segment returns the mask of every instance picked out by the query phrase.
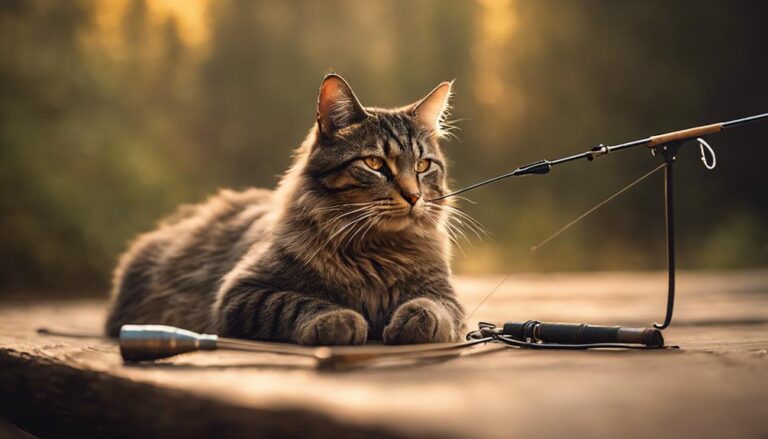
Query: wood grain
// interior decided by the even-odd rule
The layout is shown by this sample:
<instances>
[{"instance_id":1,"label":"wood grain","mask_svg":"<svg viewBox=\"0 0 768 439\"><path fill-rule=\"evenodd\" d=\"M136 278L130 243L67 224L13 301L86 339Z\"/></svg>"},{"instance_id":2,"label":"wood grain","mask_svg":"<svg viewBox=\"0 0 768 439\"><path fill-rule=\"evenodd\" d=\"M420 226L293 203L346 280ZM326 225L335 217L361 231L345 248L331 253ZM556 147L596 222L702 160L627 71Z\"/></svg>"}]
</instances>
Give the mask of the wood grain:
<instances>
[{"instance_id":1,"label":"wood grain","mask_svg":"<svg viewBox=\"0 0 768 439\"><path fill-rule=\"evenodd\" d=\"M75 338L36 334L39 326L97 335L104 315L104 301L92 300L0 303L0 415L38 435L209 437L213 436L314 437L459 437L463 438L552 437L765 437L768 430L768 271L729 273L684 273L679 276L680 294L675 322L665 333L668 342L682 346L680 350L644 352L550 352L503 349L421 364L399 364L341 372L317 371L310 360L275 355L234 352L199 352L147 365L123 365L115 342L97 337ZM544 320L618 324L647 324L662 317L665 297L664 273L593 273L515 276L476 314L476 320ZM500 278L491 276L456 280L464 302L470 310Z\"/></svg>"}]
</instances>

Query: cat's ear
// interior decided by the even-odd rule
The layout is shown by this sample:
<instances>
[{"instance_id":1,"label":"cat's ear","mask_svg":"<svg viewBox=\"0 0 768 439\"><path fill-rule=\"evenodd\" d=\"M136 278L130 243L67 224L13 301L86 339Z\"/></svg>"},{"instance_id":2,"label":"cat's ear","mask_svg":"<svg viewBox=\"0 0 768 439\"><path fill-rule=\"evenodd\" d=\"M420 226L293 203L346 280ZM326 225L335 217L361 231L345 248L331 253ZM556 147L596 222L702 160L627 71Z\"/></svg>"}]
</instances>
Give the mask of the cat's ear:
<instances>
[{"instance_id":1,"label":"cat's ear","mask_svg":"<svg viewBox=\"0 0 768 439\"><path fill-rule=\"evenodd\" d=\"M449 101L452 95L453 81L441 83L435 88L425 97L413 105L412 112L419 121L439 137L444 137L447 133L446 121L449 113L450 105Z\"/></svg>"},{"instance_id":2,"label":"cat's ear","mask_svg":"<svg viewBox=\"0 0 768 439\"><path fill-rule=\"evenodd\" d=\"M359 122L368 117L368 114L357 99L348 83L341 76L334 74L329 74L324 79L321 86L318 99L317 114L317 118L318 128L322 134L328 137L333 137L334 133L340 129Z\"/></svg>"}]
</instances>

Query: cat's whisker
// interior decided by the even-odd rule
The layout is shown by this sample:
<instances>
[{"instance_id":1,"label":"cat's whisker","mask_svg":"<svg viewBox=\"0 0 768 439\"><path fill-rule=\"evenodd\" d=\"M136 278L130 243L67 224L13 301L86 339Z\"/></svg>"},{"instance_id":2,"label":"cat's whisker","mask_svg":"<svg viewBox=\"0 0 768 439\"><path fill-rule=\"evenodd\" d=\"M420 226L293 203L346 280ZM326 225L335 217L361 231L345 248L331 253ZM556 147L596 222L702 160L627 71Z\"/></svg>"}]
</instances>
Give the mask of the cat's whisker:
<instances>
[{"instance_id":1,"label":"cat's whisker","mask_svg":"<svg viewBox=\"0 0 768 439\"><path fill-rule=\"evenodd\" d=\"M428 210L425 217L434 224L437 229L441 228L441 225L446 234L446 235L451 242L453 244L457 247L464 257L466 257L466 254L458 241L458 239L450 224L445 223L440 221L435 215L433 211Z\"/></svg>"},{"instance_id":2,"label":"cat's whisker","mask_svg":"<svg viewBox=\"0 0 768 439\"><path fill-rule=\"evenodd\" d=\"M385 204L381 203L381 200L375 200L371 202L359 203L350 203L340 206L361 206L339 215L330 220L332 222L344 217L369 209L372 209L378 207L385 206ZM322 230L326 227L324 227L319 230Z\"/></svg>"},{"instance_id":3,"label":"cat's whisker","mask_svg":"<svg viewBox=\"0 0 768 439\"><path fill-rule=\"evenodd\" d=\"M326 238L322 244L318 245L316 250L307 260L307 264L314 259L320 251L324 250L337 235L347 229L349 226L354 224L354 219L348 222L341 226L337 229L333 229L333 225L337 223L341 218L337 216L319 230L321 231L330 226L332 229L330 235Z\"/></svg>"},{"instance_id":4,"label":"cat's whisker","mask_svg":"<svg viewBox=\"0 0 768 439\"><path fill-rule=\"evenodd\" d=\"M465 212L457 208L449 206L446 206L446 210L451 214L451 217L455 216L463 219L467 222L467 226L478 230L473 230L477 234L478 231L490 238L493 238L492 234L478 221L471 216Z\"/></svg>"},{"instance_id":5,"label":"cat's whisker","mask_svg":"<svg viewBox=\"0 0 768 439\"><path fill-rule=\"evenodd\" d=\"M461 235L467 242L471 242L470 241L462 229L452 222L453 221L458 221L460 225L464 225L461 221L455 218L449 216L448 221L444 222L449 228L453 229L456 233Z\"/></svg>"},{"instance_id":6,"label":"cat's whisker","mask_svg":"<svg viewBox=\"0 0 768 439\"><path fill-rule=\"evenodd\" d=\"M341 247L341 243L345 238L347 243L343 246L347 248L354 237L365 225L370 218L375 216L376 212L374 211L370 211L354 220L354 226L343 236L339 240L339 242L336 247L337 251Z\"/></svg>"},{"instance_id":7,"label":"cat's whisker","mask_svg":"<svg viewBox=\"0 0 768 439\"><path fill-rule=\"evenodd\" d=\"M372 214L365 218L365 221L364 221L362 226L357 229L357 231L350 236L347 241L346 246L350 246L349 245L357 234L364 228L365 228L367 223L372 223L376 216L375 214L379 212L374 211ZM361 239L362 241L362 236Z\"/></svg>"},{"instance_id":8,"label":"cat's whisker","mask_svg":"<svg viewBox=\"0 0 768 439\"><path fill-rule=\"evenodd\" d=\"M360 248L363 246L366 233L371 229L374 224L380 221L380 217L374 215L365 219L365 220L358 230L354 233L356 234L362 232L357 240L353 242L354 234L347 242L347 246L351 245L355 248Z\"/></svg>"},{"instance_id":9,"label":"cat's whisker","mask_svg":"<svg viewBox=\"0 0 768 439\"><path fill-rule=\"evenodd\" d=\"M462 219L458 217L453 217L449 219L449 221L453 221L459 225L459 226L468 230L471 232L482 242L483 240L482 236L480 234L472 224L468 222L462 221Z\"/></svg>"},{"instance_id":10,"label":"cat's whisker","mask_svg":"<svg viewBox=\"0 0 768 439\"><path fill-rule=\"evenodd\" d=\"M466 254L462 247L456 239L452 239L453 243L454 243L456 248L458 248L463 257L466 258Z\"/></svg>"},{"instance_id":11,"label":"cat's whisker","mask_svg":"<svg viewBox=\"0 0 768 439\"><path fill-rule=\"evenodd\" d=\"M452 198L460 199L470 203L471 204L475 205L478 203L468 198L463 196L457 196L459 195L455 196Z\"/></svg>"},{"instance_id":12,"label":"cat's whisker","mask_svg":"<svg viewBox=\"0 0 768 439\"><path fill-rule=\"evenodd\" d=\"M452 233L444 223L444 222L439 219L433 212L427 210L425 217L430 223L434 225L437 230L444 232L451 237L450 234Z\"/></svg>"},{"instance_id":13,"label":"cat's whisker","mask_svg":"<svg viewBox=\"0 0 768 439\"><path fill-rule=\"evenodd\" d=\"M466 254L463 249L455 233L450 226L446 227L446 228L449 232L448 236L451 241L459 250L462 254L462 256L466 257Z\"/></svg>"},{"instance_id":14,"label":"cat's whisker","mask_svg":"<svg viewBox=\"0 0 768 439\"><path fill-rule=\"evenodd\" d=\"M472 222L470 217L469 221L464 222L466 226L472 230L482 242L484 240L483 235L488 238L495 239L491 233L480 224Z\"/></svg>"},{"instance_id":15,"label":"cat's whisker","mask_svg":"<svg viewBox=\"0 0 768 439\"><path fill-rule=\"evenodd\" d=\"M441 219L435 214L429 211L426 217L431 220L434 225L439 229L442 228L442 230L446 231L446 233L451 234L453 233L448 224L446 224L446 221L441 221Z\"/></svg>"},{"instance_id":16,"label":"cat's whisker","mask_svg":"<svg viewBox=\"0 0 768 439\"><path fill-rule=\"evenodd\" d=\"M337 216L336 218L340 218L343 217L359 212L372 208L372 203L365 203L365 204L361 206L346 212Z\"/></svg>"},{"instance_id":17,"label":"cat's whisker","mask_svg":"<svg viewBox=\"0 0 768 439\"><path fill-rule=\"evenodd\" d=\"M456 207L452 206L443 206L446 210L457 215L467 218L470 221L480 226L482 226L482 224L480 223L470 215L462 210Z\"/></svg>"},{"instance_id":18,"label":"cat's whisker","mask_svg":"<svg viewBox=\"0 0 768 439\"><path fill-rule=\"evenodd\" d=\"M338 221L342 218L371 208L371 206L364 206L359 208L358 208L343 214L338 215L330 220L327 224L323 225L319 230L319 231L323 231L331 225Z\"/></svg>"},{"instance_id":19,"label":"cat's whisker","mask_svg":"<svg viewBox=\"0 0 768 439\"><path fill-rule=\"evenodd\" d=\"M461 235L461 236L466 242L471 243L471 241L466 235L462 229L452 224L448 223L449 227L453 229L455 233L455 235ZM458 242L458 236L456 238Z\"/></svg>"},{"instance_id":20,"label":"cat's whisker","mask_svg":"<svg viewBox=\"0 0 768 439\"><path fill-rule=\"evenodd\" d=\"M335 234L331 236L327 243L323 246L329 245L330 241L334 237L340 232L344 231L344 233L338 238L337 242L334 246L333 251L334 253L338 251L340 247L346 236L353 232L357 224L364 219L371 216L371 215L375 214L375 211L367 211L354 218Z\"/></svg>"},{"instance_id":21,"label":"cat's whisker","mask_svg":"<svg viewBox=\"0 0 768 439\"><path fill-rule=\"evenodd\" d=\"M352 204L364 204L364 206L334 217L331 221L320 229L321 231L334 225L344 217L354 214L358 214L357 216L337 229L333 230L328 238L320 245L318 249L310 258L310 261L320 251L329 245L333 239L338 237L338 241L334 248L334 253L338 250L344 238L353 233L357 233L365 224L363 224L360 228L356 227L363 220L377 213L376 208L384 205L379 199L372 202L362 203L349 203Z\"/></svg>"},{"instance_id":22,"label":"cat's whisker","mask_svg":"<svg viewBox=\"0 0 768 439\"><path fill-rule=\"evenodd\" d=\"M448 225L446 225L446 230L450 235L453 239L454 241L458 243L458 237L452 226Z\"/></svg>"},{"instance_id":23,"label":"cat's whisker","mask_svg":"<svg viewBox=\"0 0 768 439\"><path fill-rule=\"evenodd\" d=\"M370 224L365 230L361 236L360 238L360 242L364 242L365 235L366 235L373 226L379 224L381 221L381 217L373 217L373 218Z\"/></svg>"},{"instance_id":24,"label":"cat's whisker","mask_svg":"<svg viewBox=\"0 0 768 439\"><path fill-rule=\"evenodd\" d=\"M447 224L447 229L452 231L453 241L462 253L462 254L466 256L463 250L463 246L461 245L461 241L460 236L466 243L473 244L464 233L456 226L451 224Z\"/></svg>"},{"instance_id":25,"label":"cat's whisker","mask_svg":"<svg viewBox=\"0 0 768 439\"><path fill-rule=\"evenodd\" d=\"M385 202L389 200L389 198L379 198L364 202L348 203L336 204L329 206L322 207L316 208L316 211L339 210L346 207L372 206L381 205L385 205Z\"/></svg>"},{"instance_id":26,"label":"cat's whisker","mask_svg":"<svg viewBox=\"0 0 768 439\"><path fill-rule=\"evenodd\" d=\"M326 239L321 248L325 248L332 242L334 238L341 234L346 232L350 227L354 226L356 221L354 219L347 222L336 230Z\"/></svg>"},{"instance_id":27,"label":"cat's whisker","mask_svg":"<svg viewBox=\"0 0 768 439\"><path fill-rule=\"evenodd\" d=\"M321 212L324 211L329 211L340 210L346 207L354 207L370 205L375 203L373 200L368 202L352 203L347 203L328 206L316 208L315 211Z\"/></svg>"}]
</instances>

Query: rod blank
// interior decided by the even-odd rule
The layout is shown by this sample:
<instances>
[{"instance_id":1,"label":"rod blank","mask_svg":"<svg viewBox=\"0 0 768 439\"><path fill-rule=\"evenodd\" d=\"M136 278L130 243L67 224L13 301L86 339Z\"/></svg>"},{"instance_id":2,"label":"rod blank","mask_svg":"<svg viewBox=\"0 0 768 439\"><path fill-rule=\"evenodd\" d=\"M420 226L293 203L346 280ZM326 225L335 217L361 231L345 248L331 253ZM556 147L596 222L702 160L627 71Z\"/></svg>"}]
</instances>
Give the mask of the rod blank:
<instances>
[{"instance_id":1,"label":"rod blank","mask_svg":"<svg viewBox=\"0 0 768 439\"><path fill-rule=\"evenodd\" d=\"M230 350L299 356L315 360L318 367L326 369L338 369L365 365L382 359L409 360L446 357L460 355L463 348L483 343L488 340L474 340L461 343L447 343L404 346L365 346L309 347L280 343L274 343L240 339L224 338L209 334L200 334L171 326L157 325L122 325L119 337L119 344L122 357L127 362L152 361L199 350Z\"/></svg>"}]
</instances>

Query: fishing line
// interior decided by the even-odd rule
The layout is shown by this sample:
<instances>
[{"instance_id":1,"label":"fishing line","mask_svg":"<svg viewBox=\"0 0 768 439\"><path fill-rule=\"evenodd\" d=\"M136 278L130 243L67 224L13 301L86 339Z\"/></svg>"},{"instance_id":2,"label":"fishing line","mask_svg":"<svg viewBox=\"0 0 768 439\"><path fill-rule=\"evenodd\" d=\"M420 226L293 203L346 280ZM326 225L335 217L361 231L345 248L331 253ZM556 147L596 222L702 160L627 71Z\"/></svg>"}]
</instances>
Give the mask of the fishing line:
<instances>
[{"instance_id":1,"label":"fishing line","mask_svg":"<svg viewBox=\"0 0 768 439\"><path fill-rule=\"evenodd\" d=\"M538 244L531 247L530 252L534 252L591 214L629 189L638 184L666 166L666 161L638 178L610 196L588 210ZM502 279L478 304L467 317L468 321L474 314L515 272L510 270ZM522 260L527 261L530 257L532 253L528 253L527 257ZM465 191L463 189L458 192Z\"/></svg>"},{"instance_id":2,"label":"fishing line","mask_svg":"<svg viewBox=\"0 0 768 439\"><path fill-rule=\"evenodd\" d=\"M503 285L515 271L511 271L506 274L502 279L475 307L466 318L468 321L480 307ZM523 259L527 260L528 258Z\"/></svg>"},{"instance_id":3,"label":"fishing line","mask_svg":"<svg viewBox=\"0 0 768 439\"><path fill-rule=\"evenodd\" d=\"M647 178L661 169L666 166L666 162L661 164L612 195L590 209L575 219L564 226L549 237L538 244L531 247L531 251L535 251L562 233L570 228L589 215L621 194Z\"/></svg>"}]
</instances>

